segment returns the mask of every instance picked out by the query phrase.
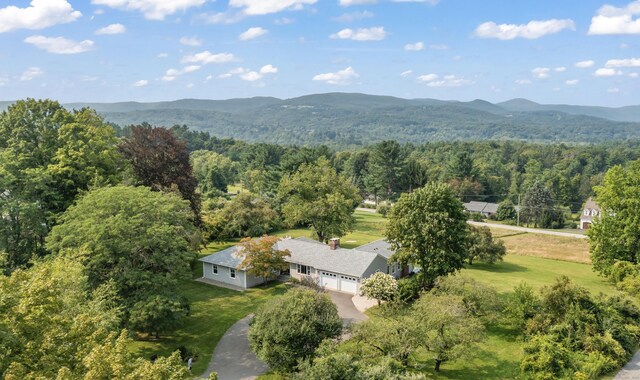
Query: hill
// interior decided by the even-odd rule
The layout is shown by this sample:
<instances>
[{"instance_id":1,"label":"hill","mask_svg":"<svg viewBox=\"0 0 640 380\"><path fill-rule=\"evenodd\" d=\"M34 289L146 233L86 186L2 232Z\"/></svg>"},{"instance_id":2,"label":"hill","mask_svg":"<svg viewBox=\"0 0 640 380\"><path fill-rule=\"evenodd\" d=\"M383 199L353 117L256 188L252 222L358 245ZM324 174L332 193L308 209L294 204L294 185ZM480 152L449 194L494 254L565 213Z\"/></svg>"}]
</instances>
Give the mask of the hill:
<instances>
[{"instance_id":1,"label":"hill","mask_svg":"<svg viewBox=\"0 0 640 380\"><path fill-rule=\"evenodd\" d=\"M122 126L145 122L160 126L186 125L192 129L206 131L215 136L237 138L242 140L304 145L325 144L338 147L360 146L387 139L417 143L431 141L511 139L545 142L589 143L640 138L640 106L616 108L562 105L543 105L524 99L516 99L496 104L479 99L469 102L447 101L432 99L405 99L389 96L380 96L351 93L327 93L310 95L285 100L269 97L257 97L245 99L211 100L193 99L148 103L131 102L113 103L76 103L64 104L69 108L91 107L101 113L106 120Z\"/></svg>"}]
</instances>

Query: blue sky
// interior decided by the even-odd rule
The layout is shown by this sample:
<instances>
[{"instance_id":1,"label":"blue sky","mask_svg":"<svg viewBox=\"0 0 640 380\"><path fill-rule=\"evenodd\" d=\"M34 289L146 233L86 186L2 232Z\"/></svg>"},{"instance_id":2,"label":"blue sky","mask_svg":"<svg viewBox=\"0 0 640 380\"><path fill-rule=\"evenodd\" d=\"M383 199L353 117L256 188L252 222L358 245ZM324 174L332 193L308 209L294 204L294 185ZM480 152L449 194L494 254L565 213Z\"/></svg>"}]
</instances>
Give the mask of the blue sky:
<instances>
[{"instance_id":1,"label":"blue sky","mask_svg":"<svg viewBox=\"0 0 640 380\"><path fill-rule=\"evenodd\" d=\"M84 0L0 0L0 101L31 97L64 101L152 101L191 98L223 99L236 97L273 96L284 98L323 92L357 92L415 98L470 100L480 98L494 102L523 97L539 102L616 106L640 104L640 0L553 0L483 1L471 0Z\"/></svg>"}]
</instances>

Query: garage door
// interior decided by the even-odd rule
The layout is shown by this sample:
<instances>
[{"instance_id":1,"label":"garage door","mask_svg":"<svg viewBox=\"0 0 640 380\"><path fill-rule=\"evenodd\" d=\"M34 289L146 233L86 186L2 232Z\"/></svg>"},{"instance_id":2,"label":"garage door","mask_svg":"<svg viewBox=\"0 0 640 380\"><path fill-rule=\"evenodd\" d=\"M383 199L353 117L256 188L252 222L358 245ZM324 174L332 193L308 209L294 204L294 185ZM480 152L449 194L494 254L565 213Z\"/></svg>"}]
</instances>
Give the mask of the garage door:
<instances>
[{"instance_id":1,"label":"garage door","mask_svg":"<svg viewBox=\"0 0 640 380\"><path fill-rule=\"evenodd\" d=\"M341 275L339 279L340 281L340 291L355 294L357 293L357 278L353 277L345 276Z\"/></svg>"},{"instance_id":2,"label":"garage door","mask_svg":"<svg viewBox=\"0 0 640 380\"><path fill-rule=\"evenodd\" d=\"M338 279L336 274L328 272L320 272L321 286L322 286L327 289L334 290L338 290Z\"/></svg>"}]
</instances>

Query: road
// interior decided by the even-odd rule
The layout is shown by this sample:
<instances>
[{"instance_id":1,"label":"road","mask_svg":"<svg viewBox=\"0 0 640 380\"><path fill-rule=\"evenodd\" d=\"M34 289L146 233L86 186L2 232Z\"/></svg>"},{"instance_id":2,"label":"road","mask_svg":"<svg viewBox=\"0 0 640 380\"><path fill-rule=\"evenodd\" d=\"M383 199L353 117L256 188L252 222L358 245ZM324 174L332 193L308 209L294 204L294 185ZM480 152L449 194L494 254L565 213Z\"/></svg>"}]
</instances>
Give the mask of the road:
<instances>
[{"instance_id":1,"label":"road","mask_svg":"<svg viewBox=\"0 0 640 380\"><path fill-rule=\"evenodd\" d=\"M522 232L531 233L550 235L564 237L575 238L580 239L584 239L588 238L586 235L574 233L563 232L538 229L506 225L480 222L468 221L469 225L479 226L483 226L510 230Z\"/></svg>"}]
</instances>

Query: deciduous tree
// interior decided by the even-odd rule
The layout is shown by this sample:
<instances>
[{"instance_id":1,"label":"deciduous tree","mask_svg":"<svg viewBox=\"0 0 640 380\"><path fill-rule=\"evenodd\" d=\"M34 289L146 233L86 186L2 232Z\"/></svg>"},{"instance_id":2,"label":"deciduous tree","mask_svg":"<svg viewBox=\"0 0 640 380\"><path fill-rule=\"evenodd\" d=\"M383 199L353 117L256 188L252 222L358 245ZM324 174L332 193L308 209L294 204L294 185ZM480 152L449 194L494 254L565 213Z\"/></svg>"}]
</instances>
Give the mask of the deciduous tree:
<instances>
[{"instance_id":1,"label":"deciduous tree","mask_svg":"<svg viewBox=\"0 0 640 380\"><path fill-rule=\"evenodd\" d=\"M294 289L260 308L251 322L249 333L249 341L252 349L261 360L268 364L271 369L280 372L290 371L295 367L299 360L309 359L323 340L337 338L342 330L342 322L338 315L336 306L327 295L310 290Z\"/></svg>"},{"instance_id":2,"label":"deciduous tree","mask_svg":"<svg viewBox=\"0 0 640 380\"><path fill-rule=\"evenodd\" d=\"M289 265L285 260L291 253L287 250L277 250L277 243L280 239L274 236L264 236L258 239L246 238L242 239L240 245L245 258L241 264L241 267L254 276L262 278L264 283L277 277L280 271L287 269Z\"/></svg>"},{"instance_id":3,"label":"deciduous tree","mask_svg":"<svg viewBox=\"0 0 640 380\"><path fill-rule=\"evenodd\" d=\"M437 277L449 274L461 269L467 256L466 247L466 242L468 234L466 219L462 204L455 196L449 186L444 184L432 183L411 193L402 195L389 214L389 222L386 233L387 238L396 252L392 258L402 263L409 263L420 267L423 286L431 285Z\"/></svg>"},{"instance_id":4,"label":"deciduous tree","mask_svg":"<svg viewBox=\"0 0 640 380\"><path fill-rule=\"evenodd\" d=\"M360 288L360 293L365 296L371 298L376 299L378 303L379 307L382 301L390 301L397 295L398 289L398 284L395 278L391 275L380 272L377 272L362 281Z\"/></svg>"},{"instance_id":5,"label":"deciduous tree","mask_svg":"<svg viewBox=\"0 0 640 380\"><path fill-rule=\"evenodd\" d=\"M469 225L468 227L470 232L469 234L467 251L468 253L468 261L469 265L472 265L474 260L478 260L490 264L503 260L504 255L506 255L506 249L503 241L494 239L492 235L491 230L487 227L477 227Z\"/></svg>"},{"instance_id":6,"label":"deciduous tree","mask_svg":"<svg viewBox=\"0 0 640 380\"><path fill-rule=\"evenodd\" d=\"M330 238L343 236L353 228L355 221L353 214L355 208L361 199L355 186L345 177L337 174L335 170L326 159L320 158L314 165L303 164L294 174L283 177L279 187L279 195L284 201L282 212L287 222L291 224L301 224L311 226L318 241L327 242Z\"/></svg>"}]
</instances>

